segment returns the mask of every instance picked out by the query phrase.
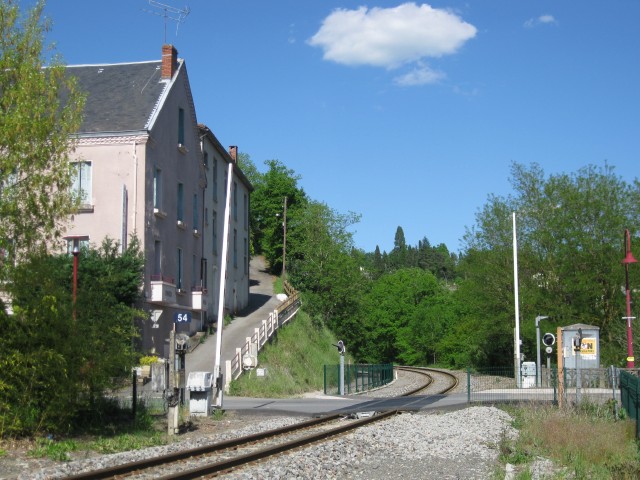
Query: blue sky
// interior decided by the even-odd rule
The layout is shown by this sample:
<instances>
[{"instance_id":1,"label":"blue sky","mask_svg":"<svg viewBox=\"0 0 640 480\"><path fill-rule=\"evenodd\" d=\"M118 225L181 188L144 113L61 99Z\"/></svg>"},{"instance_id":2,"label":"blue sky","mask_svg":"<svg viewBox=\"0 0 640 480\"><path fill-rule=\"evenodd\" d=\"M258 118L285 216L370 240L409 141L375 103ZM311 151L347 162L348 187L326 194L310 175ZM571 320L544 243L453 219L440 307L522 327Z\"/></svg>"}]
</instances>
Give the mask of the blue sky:
<instances>
[{"instance_id":1,"label":"blue sky","mask_svg":"<svg viewBox=\"0 0 640 480\"><path fill-rule=\"evenodd\" d=\"M547 174L575 171L589 164L614 166L618 174L631 182L637 175L640 153L640 7L638 0L583 1L501 0L433 1L429 3L403 3L399 1L269 0L162 0L163 4L191 10L176 33L176 22L168 22L166 41L175 45L187 65L199 121L208 125L224 145L237 145L264 172L264 160L278 159L302 177L300 184L312 199L323 201L339 212L361 213L361 222L353 228L356 245L367 251L392 249L396 228L401 225L409 245L426 236L432 244L445 243L452 252L461 250L461 238L490 194L509 195L510 162L539 163ZM164 20L148 0L49 0L45 11L54 24L49 36L68 65L158 60L164 40Z\"/></svg>"}]
</instances>

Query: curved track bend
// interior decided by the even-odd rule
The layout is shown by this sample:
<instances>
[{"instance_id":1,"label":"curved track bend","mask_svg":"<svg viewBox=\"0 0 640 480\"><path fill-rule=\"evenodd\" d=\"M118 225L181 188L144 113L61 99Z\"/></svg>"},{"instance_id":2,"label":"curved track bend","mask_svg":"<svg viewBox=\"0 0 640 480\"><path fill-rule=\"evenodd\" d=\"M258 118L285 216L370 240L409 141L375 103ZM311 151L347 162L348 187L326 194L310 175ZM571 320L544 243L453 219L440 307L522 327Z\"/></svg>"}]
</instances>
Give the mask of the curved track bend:
<instances>
[{"instance_id":1,"label":"curved track bend","mask_svg":"<svg viewBox=\"0 0 640 480\"><path fill-rule=\"evenodd\" d=\"M446 371L437 369L420 367L410 367L400 366L395 369L400 372L408 372L417 374L423 378L422 382L418 381L419 385L404 393L400 396L408 396L420 394L428 394L441 395L449 393L458 386L458 378L453 374Z\"/></svg>"}]
</instances>

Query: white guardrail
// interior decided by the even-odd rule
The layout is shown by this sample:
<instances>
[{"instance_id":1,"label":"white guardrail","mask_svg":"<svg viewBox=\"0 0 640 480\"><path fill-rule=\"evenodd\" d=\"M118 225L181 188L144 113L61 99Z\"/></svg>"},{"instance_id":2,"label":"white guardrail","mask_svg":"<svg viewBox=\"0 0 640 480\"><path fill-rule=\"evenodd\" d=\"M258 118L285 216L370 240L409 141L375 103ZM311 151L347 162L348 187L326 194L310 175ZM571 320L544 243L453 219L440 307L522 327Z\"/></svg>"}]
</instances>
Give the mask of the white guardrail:
<instances>
[{"instance_id":1,"label":"white guardrail","mask_svg":"<svg viewBox=\"0 0 640 480\"><path fill-rule=\"evenodd\" d=\"M278 328L285 324L295 316L300 308L301 302L298 292L293 289L288 283L285 283L284 288L288 298L269 314L268 318L262 321L260 327L255 328L253 333L250 337L246 337L245 343L240 347L236 348L236 352L232 359L225 362L225 392L228 393L231 380L235 380L242 374L245 369L252 368L257 365L257 357L258 353L269 339L275 334Z\"/></svg>"}]
</instances>

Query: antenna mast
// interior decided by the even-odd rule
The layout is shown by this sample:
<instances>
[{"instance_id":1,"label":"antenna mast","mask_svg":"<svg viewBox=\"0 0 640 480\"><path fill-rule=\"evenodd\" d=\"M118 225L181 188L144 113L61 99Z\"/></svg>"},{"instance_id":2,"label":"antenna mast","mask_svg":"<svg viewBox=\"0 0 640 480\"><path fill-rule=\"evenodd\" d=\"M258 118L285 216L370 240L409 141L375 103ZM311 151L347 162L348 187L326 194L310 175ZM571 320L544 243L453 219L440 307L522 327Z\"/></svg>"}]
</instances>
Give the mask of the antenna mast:
<instances>
[{"instance_id":1,"label":"antenna mast","mask_svg":"<svg viewBox=\"0 0 640 480\"><path fill-rule=\"evenodd\" d=\"M144 11L164 18L164 43L166 43L167 31L167 20L172 20L176 22L176 35L177 37L179 25L184 22L185 18L190 14L190 9L187 5L182 9L161 3L155 0L148 0L149 6L163 11L161 12L143 9Z\"/></svg>"}]
</instances>

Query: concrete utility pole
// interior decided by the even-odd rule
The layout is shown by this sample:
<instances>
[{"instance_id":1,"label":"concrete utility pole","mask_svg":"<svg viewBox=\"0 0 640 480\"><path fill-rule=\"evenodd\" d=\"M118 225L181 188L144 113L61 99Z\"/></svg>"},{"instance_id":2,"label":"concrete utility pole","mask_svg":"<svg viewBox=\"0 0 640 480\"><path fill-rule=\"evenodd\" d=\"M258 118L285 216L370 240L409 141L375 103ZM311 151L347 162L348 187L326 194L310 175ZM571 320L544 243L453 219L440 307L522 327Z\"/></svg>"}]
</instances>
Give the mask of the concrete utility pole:
<instances>
[{"instance_id":1,"label":"concrete utility pole","mask_svg":"<svg viewBox=\"0 0 640 480\"><path fill-rule=\"evenodd\" d=\"M282 260L283 264L282 269L282 278L284 282L286 279L286 248L287 226L287 203L288 199L285 195L284 200L283 223L283 256Z\"/></svg>"},{"instance_id":2,"label":"concrete utility pole","mask_svg":"<svg viewBox=\"0 0 640 480\"><path fill-rule=\"evenodd\" d=\"M516 384L519 389L521 386L521 375L520 368L521 364L520 341L519 307L518 276L517 240L516 218L516 214L514 211L512 215L513 231L513 252L514 274L514 292L515 314L514 362L514 366L516 378Z\"/></svg>"}]
</instances>

